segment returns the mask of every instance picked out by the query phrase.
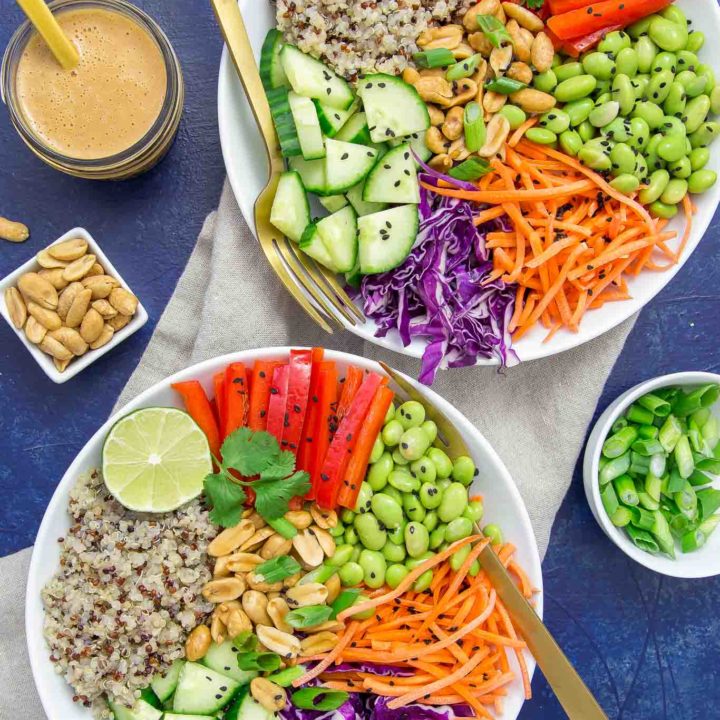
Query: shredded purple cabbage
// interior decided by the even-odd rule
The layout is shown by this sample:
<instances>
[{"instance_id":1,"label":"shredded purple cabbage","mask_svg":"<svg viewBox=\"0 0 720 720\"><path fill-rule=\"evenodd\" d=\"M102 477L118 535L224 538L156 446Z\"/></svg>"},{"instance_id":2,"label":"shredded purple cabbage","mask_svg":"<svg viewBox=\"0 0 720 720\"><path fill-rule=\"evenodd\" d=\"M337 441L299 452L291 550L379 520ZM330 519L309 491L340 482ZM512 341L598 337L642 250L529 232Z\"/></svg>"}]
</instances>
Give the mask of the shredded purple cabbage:
<instances>
[{"instance_id":1,"label":"shredded purple cabbage","mask_svg":"<svg viewBox=\"0 0 720 720\"><path fill-rule=\"evenodd\" d=\"M409 345L413 338L419 337L428 341L423 357L419 381L430 386L439 368L474 365L480 358L497 358L503 366L513 366L520 361L511 346L508 325L514 309L515 287L498 280L483 285L493 268L485 246L485 233L496 229L509 230L504 218L489 222L477 229L473 223L474 205L467 201L441 196L421 187L420 222L417 240L408 258L397 269L381 274L364 276L358 294L362 298L364 313L378 323L377 337L384 337L392 330L397 330L404 345ZM461 186L465 183L441 175L425 166L426 171L419 177L426 182L437 185L440 177Z\"/></svg>"},{"instance_id":2,"label":"shredded purple cabbage","mask_svg":"<svg viewBox=\"0 0 720 720\"><path fill-rule=\"evenodd\" d=\"M415 672L410 668L403 668L386 665L367 663L342 663L337 665L333 665L325 670L324 673L343 672L368 672L379 676L400 677L405 677L412 676Z\"/></svg>"}]
</instances>

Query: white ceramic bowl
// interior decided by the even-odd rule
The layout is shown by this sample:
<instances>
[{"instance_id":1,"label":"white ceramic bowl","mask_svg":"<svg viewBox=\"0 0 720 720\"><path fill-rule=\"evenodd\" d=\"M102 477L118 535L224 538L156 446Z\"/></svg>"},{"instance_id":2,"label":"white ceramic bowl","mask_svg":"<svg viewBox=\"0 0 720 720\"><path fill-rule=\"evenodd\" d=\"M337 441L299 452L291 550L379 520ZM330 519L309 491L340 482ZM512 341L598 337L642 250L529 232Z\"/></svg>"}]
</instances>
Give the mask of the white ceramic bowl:
<instances>
[{"instance_id":1,"label":"white ceramic bowl","mask_svg":"<svg viewBox=\"0 0 720 720\"><path fill-rule=\"evenodd\" d=\"M686 261L702 238L720 202L720 181L709 192L692 197L697 206L692 232L680 262L665 272L644 272L627 280L632 299L607 304L586 314L577 334L563 328L547 343L542 342L548 332L539 325L513 345L521 361L528 361L559 353L583 344L610 330L637 312L668 284ZM218 117L221 145L229 180L241 210L250 228L254 230L253 207L256 199L265 184L268 172L265 151L249 106L231 60L225 48L221 61L218 88ZM720 9L716 0L677 0L676 5L681 8L693 22L693 27L704 32L708 41L698 54L702 62L711 64L720 78L720 45L716 42L720 34ZM274 3L254 0L239 0L251 42L257 58L267 30L275 26ZM427 342L417 338L407 347L403 346L397 332L392 331L384 338L375 337L376 323L371 320L354 326L346 325L350 331L368 341L397 352L414 357L422 357ZM720 173L720 142L713 146L708 168ZM667 227L682 236L684 224L680 213ZM479 360L479 365L497 365L497 360ZM671 243L675 249L677 241Z\"/></svg>"},{"instance_id":2,"label":"white ceramic bowl","mask_svg":"<svg viewBox=\"0 0 720 720\"><path fill-rule=\"evenodd\" d=\"M20 276L28 272L36 272L40 267L33 257L0 281L0 312L20 340L25 346L43 371L54 382L62 385L144 326L148 319L148 314L140 301L134 316L126 326L114 334L110 341L100 348L88 351L82 356L71 361L64 372L59 372L53 362L52 358L28 340L24 332L15 328L10 319L4 299L4 291L8 288L16 285ZM83 228L76 227L66 233L55 241L51 245L73 238L81 237L87 241L91 253L96 255L98 261L108 274L116 278L122 287L131 292L132 291L89 232Z\"/></svg>"},{"instance_id":3,"label":"white ceramic bowl","mask_svg":"<svg viewBox=\"0 0 720 720\"><path fill-rule=\"evenodd\" d=\"M699 578L720 575L720 532L714 532L703 547L692 553L683 554L677 546L676 559L644 552L635 546L622 528L618 528L612 524L602 504L598 479L599 463L603 444L614 423L636 399L659 388L670 386L680 386L686 388L707 383L720 383L720 375L706 372L680 372L655 378L636 385L617 398L600 416L589 437L585 451L583 467L585 493L593 515L607 536L627 555L645 567L668 576L684 578ZM714 415L720 419L720 403L716 403L712 410ZM720 487L717 477L712 485Z\"/></svg>"},{"instance_id":4,"label":"white ceramic bowl","mask_svg":"<svg viewBox=\"0 0 720 720\"><path fill-rule=\"evenodd\" d=\"M62 677L55 673L43 635L43 608L40 595L42 587L56 572L59 562L59 546L57 539L64 536L69 526L67 508L69 493L80 474L100 465L102 445L107 432L116 420L135 409L150 406L181 406L170 383L198 378L211 393L213 374L231 362L251 362L256 359L287 357L290 348L271 348L261 350L248 350L223 356L197 364L157 384L143 393L105 423L92 437L67 470L49 504L37 536L30 566L26 597L26 631L30 661L35 682L48 720L91 720L91 711L71 702L72 692ZM483 494L486 511L486 521L500 524L505 536L517 546L517 558L526 570L535 587L542 590L541 566L536 542L523 501L505 466L484 437L455 409L438 395L426 388L420 388L430 402L439 408L462 432L480 470L472 489ZM522 685L517 679L509 688L502 720L515 720L524 701ZM337 362L341 369L351 363L359 367L383 372L372 360L327 350L326 358ZM537 611L542 618L544 598L540 592L537 596ZM535 664L530 658L529 669L533 674Z\"/></svg>"}]
</instances>

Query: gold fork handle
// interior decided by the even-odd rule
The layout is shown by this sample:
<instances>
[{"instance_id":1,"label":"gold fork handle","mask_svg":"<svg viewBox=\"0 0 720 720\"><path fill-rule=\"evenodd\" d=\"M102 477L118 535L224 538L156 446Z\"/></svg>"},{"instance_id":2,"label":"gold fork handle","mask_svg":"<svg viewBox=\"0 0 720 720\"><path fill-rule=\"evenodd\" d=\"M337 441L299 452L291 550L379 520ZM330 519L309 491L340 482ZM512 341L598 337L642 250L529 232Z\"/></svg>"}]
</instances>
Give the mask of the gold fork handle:
<instances>
[{"instance_id":1,"label":"gold fork handle","mask_svg":"<svg viewBox=\"0 0 720 720\"><path fill-rule=\"evenodd\" d=\"M252 48L241 13L236 0L210 0L223 36L243 86L252 111L265 142L270 160L273 162L280 159L280 155L269 106L261 80Z\"/></svg>"}]
</instances>

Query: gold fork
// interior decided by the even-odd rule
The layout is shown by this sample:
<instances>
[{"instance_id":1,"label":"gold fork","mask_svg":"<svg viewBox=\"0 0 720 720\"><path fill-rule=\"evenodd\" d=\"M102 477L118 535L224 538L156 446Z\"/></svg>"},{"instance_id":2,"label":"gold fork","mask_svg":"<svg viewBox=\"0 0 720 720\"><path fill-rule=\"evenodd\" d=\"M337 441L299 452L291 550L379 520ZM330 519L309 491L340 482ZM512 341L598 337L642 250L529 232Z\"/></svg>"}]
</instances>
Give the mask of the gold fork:
<instances>
[{"instance_id":1,"label":"gold fork","mask_svg":"<svg viewBox=\"0 0 720 720\"><path fill-rule=\"evenodd\" d=\"M269 181L256 200L254 216L258 241L273 270L304 311L321 327L329 333L333 332L332 324L344 328L341 318L353 326L366 318L347 294L332 273L298 250L296 246L271 225L269 217L280 175L284 167L267 100L241 13L236 0L211 0L218 22L264 142L266 148L270 173Z\"/></svg>"},{"instance_id":2,"label":"gold fork","mask_svg":"<svg viewBox=\"0 0 720 720\"><path fill-rule=\"evenodd\" d=\"M492 548L488 545L480 554L479 559L482 566L544 675L570 720L608 720L606 715L550 633L510 576ZM461 434L449 419L399 373L380 361L380 366L400 389L398 396L421 402L426 409L426 416L438 426L438 439L450 456L470 455L469 449ZM482 532L476 523L474 528L477 533Z\"/></svg>"}]
</instances>

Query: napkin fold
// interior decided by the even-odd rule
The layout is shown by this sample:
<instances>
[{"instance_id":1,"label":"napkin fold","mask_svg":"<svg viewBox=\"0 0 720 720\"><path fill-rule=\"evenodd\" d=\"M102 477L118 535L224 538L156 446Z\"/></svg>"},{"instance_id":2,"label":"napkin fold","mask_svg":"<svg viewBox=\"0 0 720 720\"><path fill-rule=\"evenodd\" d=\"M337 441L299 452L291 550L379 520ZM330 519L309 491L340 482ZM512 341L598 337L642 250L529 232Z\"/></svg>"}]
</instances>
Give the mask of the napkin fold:
<instances>
[{"instance_id":1,"label":"napkin fold","mask_svg":"<svg viewBox=\"0 0 720 720\"><path fill-rule=\"evenodd\" d=\"M159 380L194 363L232 351L269 346L318 345L382 360L411 376L417 376L420 362L377 347L348 332L327 335L302 313L290 295L280 285L243 218L227 181L217 210L207 218L187 266L141 360L118 400L115 410ZM554 518L567 491L588 425L608 375L634 323L634 317L603 336L572 351L502 371L492 367L456 369L439 373L433 388L460 410L487 438L507 466L525 501L542 557L546 551ZM24 593L30 549L0 560L0 706L0 718L20 717L24 720L41 720L45 717L32 681L24 634Z\"/></svg>"}]
</instances>

